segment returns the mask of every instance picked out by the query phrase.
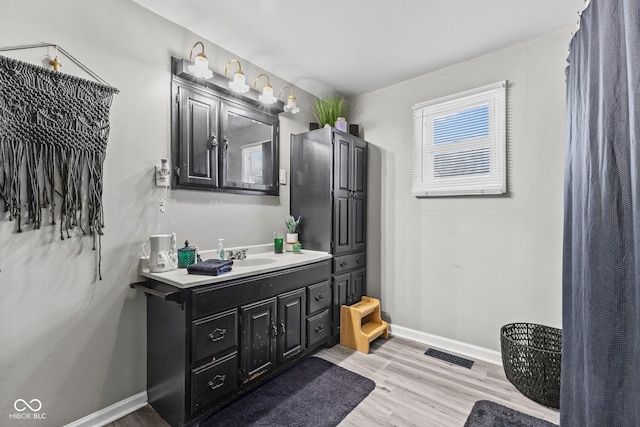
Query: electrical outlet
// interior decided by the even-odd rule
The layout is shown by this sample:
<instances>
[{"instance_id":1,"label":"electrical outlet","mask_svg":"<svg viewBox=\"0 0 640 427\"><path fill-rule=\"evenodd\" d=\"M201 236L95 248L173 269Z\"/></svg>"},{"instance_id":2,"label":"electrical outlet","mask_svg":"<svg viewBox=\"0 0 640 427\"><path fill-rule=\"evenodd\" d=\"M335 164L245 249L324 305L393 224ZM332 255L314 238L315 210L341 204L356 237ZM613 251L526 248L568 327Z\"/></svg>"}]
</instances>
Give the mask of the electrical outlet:
<instances>
[{"instance_id":1,"label":"electrical outlet","mask_svg":"<svg viewBox=\"0 0 640 427\"><path fill-rule=\"evenodd\" d=\"M155 168L155 185L159 187L168 187L170 186L170 182L171 174L165 170L162 170L160 165L156 165Z\"/></svg>"},{"instance_id":2,"label":"electrical outlet","mask_svg":"<svg viewBox=\"0 0 640 427\"><path fill-rule=\"evenodd\" d=\"M287 183L287 171L284 169L280 169L279 172L279 184L282 185L286 185Z\"/></svg>"}]
</instances>

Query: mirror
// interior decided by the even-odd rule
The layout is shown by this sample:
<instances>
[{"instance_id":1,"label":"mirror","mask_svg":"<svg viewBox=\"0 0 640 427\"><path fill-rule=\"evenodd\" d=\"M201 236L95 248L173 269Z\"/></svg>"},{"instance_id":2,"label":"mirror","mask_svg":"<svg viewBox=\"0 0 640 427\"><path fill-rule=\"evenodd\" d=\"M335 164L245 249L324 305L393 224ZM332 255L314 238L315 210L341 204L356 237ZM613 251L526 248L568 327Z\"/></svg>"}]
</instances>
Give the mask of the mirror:
<instances>
[{"instance_id":1,"label":"mirror","mask_svg":"<svg viewBox=\"0 0 640 427\"><path fill-rule=\"evenodd\" d=\"M229 188L264 191L270 193L277 190L277 185L275 169L277 152L277 123L272 116L255 111L226 106L223 113L224 127L223 186Z\"/></svg>"}]
</instances>

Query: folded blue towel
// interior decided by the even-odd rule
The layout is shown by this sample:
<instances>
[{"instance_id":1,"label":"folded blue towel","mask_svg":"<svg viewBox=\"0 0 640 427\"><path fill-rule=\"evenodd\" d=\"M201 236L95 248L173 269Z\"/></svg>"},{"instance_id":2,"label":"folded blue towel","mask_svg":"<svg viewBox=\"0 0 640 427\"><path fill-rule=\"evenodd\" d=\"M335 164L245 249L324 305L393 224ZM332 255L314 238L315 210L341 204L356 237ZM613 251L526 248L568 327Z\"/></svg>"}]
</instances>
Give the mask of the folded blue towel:
<instances>
[{"instance_id":1,"label":"folded blue towel","mask_svg":"<svg viewBox=\"0 0 640 427\"><path fill-rule=\"evenodd\" d=\"M216 276L227 272L232 270L233 261L230 260L209 259L204 261L193 264L188 266L187 270L189 274L210 275Z\"/></svg>"}]
</instances>

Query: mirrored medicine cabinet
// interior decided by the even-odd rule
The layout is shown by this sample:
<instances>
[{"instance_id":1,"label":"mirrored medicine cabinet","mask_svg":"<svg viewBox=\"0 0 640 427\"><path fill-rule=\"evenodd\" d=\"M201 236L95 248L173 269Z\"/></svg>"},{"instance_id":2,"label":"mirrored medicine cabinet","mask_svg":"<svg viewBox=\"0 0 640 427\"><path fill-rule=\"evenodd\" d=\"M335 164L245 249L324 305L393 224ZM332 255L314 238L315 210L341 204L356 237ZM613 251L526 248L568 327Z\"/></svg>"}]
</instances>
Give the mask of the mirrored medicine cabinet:
<instances>
[{"instance_id":1,"label":"mirrored medicine cabinet","mask_svg":"<svg viewBox=\"0 0 640 427\"><path fill-rule=\"evenodd\" d=\"M278 115L284 105L280 101L270 107L262 105L253 93L238 95L225 88L227 80L215 75L213 79L204 80L196 78L186 71L185 60L173 60L174 71L172 85L172 158L173 172L172 188L229 192L247 194L278 195L279 189L277 177L279 166L279 122Z\"/></svg>"}]
</instances>

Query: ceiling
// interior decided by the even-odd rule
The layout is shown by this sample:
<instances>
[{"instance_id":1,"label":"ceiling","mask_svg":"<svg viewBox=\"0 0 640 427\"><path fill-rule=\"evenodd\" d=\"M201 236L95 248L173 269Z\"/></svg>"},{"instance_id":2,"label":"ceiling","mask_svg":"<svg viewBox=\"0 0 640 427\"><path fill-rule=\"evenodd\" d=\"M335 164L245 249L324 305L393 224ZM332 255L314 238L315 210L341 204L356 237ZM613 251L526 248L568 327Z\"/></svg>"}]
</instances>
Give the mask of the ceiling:
<instances>
[{"instance_id":1,"label":"ceiling","mask_svg":"<svg viewBox=\"0 0 640 427\"><path fill-rule=\"evenodd\" d=\"M584 0L322 0L243 0L223 1L201 0L132 0L137 3L266 70L317 96L325 96L336 92L345 95L357 95L385 87L491 51L547 33L563 30L575 31L579 11L583 10Z\"/></svg>"}]
</instances>

